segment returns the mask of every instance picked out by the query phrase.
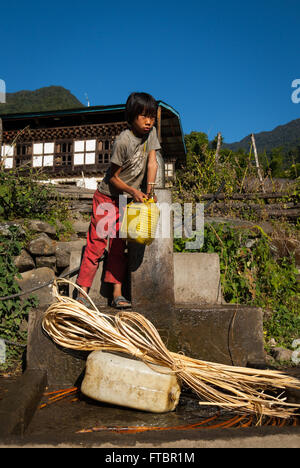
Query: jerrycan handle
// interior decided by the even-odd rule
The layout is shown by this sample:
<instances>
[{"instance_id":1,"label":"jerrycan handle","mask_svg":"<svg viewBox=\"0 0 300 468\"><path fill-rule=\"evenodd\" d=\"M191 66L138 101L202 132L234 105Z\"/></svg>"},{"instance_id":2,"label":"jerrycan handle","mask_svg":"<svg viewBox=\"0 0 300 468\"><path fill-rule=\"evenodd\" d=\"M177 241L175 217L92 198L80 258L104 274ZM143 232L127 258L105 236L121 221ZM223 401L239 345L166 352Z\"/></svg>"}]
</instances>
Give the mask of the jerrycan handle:
<instances>
[{"instance_id":1,"label":"jerrycan handle","mask_svg":"<svg viewBox=\"0 0 300 468\"><path fill-rule=\"evenodd\" d=\"M150 199L153 199L155 195L154 191L154 187L156 184L155 182L151 183L150 182L147 184L151 185L151 190L149 196L150 194Z\"/></svg>"}]
</instances>

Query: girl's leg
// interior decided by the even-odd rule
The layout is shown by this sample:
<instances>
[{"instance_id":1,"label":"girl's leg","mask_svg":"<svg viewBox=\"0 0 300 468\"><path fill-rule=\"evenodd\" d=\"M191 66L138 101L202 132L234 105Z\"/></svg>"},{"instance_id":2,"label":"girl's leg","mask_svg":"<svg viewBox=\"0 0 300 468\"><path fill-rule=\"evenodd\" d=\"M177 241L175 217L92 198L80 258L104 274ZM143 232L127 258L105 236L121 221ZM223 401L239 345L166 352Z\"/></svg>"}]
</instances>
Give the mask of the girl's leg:
<instances>
[{"instance_id":1,"label":"girl's leg","mask_svg":"<svg viewBox=\"0 0 300 468\"><path fill-rule=\"evenodd\" d=\"M114 238L110 240L109 252L107 260L105 276L104 277L104 281L109 283L118 284L123 284L125 276L127 267L127 257L125 253L126 243L124 239Z\"/></svg>"},{"instance_id":2,"label":"girl's leg","mask_svg":"<svg viewBox=\"0 0 300 468\"><path fill-rule=\"evenodd\" d=\"M126 242L122 239L116 238L111 240L109 252L107 260L106 270L105 274L104 281L113 284L113 298L115 299L118 297L122 296L122 285L124 282L127 266L127 257L125 253ZM120 302L119 306L124 306L128 305L128 301L127 303Z\"/></svg>"},{"instance_id":3,"label":"girl's leg","mask_svg":"<svg viewBox=\"0 0 300 468\"><path fill-rule=\"evenodd\" d=\"M109 251L107 260L105 276L104 277L104 281L113 284L113 298L115 299L122 296L122 285L124 282L125 277L127 268L127 255L125 254L126 242L123 238L119 238L120 220L121 213L120 213L118 205L116 205L117 219L114 232L114 238L110 239ZM121 301L119 304L120 307L130 305L130 302L126 300L126 302Z\"/></svg>"},{"instance_id":4,"label":"girl's leg","mask_svg":"<svg viewBox=\"0 0 300 468\"><path fill-rule=\"evenodd\" d=\"M112 200L97 190L94 195L93 202L93 210L87 238L87 243L82 260L79 273L77 280L77 284L82 287L84 291L88 292L90 287L91 287L98 268L99 261L103 254L107 245L107 238L101 238L97 232L97 224L106 214L97 215L97 207L102 203L112 203Z\"/></svg>"},{"instance_id":5,"label":"girl's leg","mask_svg":"<svg viewBox=\"0 0 300 468\"><path fill-rule=\"evenodd\" d=\"M125 276L127 265L127 259L125 252L126 242L118 237L120 224L119 219L120 215L119 210L118 203L107 196L96 190L93 200L93 212L87 238L87 244L82 261L79 274L77 279L77 283L84 291L88 293L98 268L98 263L104 252L107 244L107 238L100 237L97 231L97 223L105 218L105 226L111 238L104 281L106 282L113 283L113 296L115 298L121 295L121 288ZM112 204L114 208L106 212L105 204L100 211L100 215L97 214L97 209L101 203ZM124 304L120 303L121 307Z\"/></svg>"}]
</instances>

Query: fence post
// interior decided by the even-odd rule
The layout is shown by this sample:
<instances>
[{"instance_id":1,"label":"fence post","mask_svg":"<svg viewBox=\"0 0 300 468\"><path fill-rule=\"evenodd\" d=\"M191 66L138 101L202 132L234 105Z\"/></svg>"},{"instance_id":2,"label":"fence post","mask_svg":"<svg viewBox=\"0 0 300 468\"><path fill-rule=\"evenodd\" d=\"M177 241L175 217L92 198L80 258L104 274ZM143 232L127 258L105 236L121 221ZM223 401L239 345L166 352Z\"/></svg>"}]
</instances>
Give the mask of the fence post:
<instances>
[{"instance_id":1,"label":"fence post","mask_svg":"<svg viewBox=\"0 0 300 468\"><path fill-rule=\"evenodd\" d=\"M265 190L262 176L259 163L257 151L255 139L254 134L251 134L251 138L254 151L255 161L257 169L258 176L262 187L263 192L265 193Z\"/></svg>"},{"instance_id":2,"label":"fence post","mask_svg":"<svg viewBox=\"0 0 300 468\"><path fill-rule=\"evenodd\" d=\"M221 148L221 133L219 132L217 136L217 145L215 157L215 162L218 163L220 150Z\"/></svg>"}]
</instances>

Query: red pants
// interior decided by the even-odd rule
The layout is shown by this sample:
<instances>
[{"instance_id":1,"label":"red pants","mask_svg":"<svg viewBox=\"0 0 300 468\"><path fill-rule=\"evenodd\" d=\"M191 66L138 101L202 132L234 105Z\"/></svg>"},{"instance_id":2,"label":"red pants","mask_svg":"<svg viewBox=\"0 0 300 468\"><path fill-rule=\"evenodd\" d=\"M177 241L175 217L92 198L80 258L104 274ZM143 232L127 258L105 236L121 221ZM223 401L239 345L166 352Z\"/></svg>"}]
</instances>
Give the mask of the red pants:
<instances>
[{"instance_id":1,"label":"red pants","mask_svg":"<svg viewBox=\"0 0 300 468\"><path fill-rule=\"evenodd\" d=\"M93 211L87 237L87 242L80 268L80 271L77 280L78 285L90 288L98 268L98 263L106 248L109 236L109 247L104 282L122 284L125 276L127 264L127 259L124 251L126 244L125 240L117 237L120 226L119 220L120 216L118 198L114 199L96 190L93 199Z\"/></svg>"}]
</instances>

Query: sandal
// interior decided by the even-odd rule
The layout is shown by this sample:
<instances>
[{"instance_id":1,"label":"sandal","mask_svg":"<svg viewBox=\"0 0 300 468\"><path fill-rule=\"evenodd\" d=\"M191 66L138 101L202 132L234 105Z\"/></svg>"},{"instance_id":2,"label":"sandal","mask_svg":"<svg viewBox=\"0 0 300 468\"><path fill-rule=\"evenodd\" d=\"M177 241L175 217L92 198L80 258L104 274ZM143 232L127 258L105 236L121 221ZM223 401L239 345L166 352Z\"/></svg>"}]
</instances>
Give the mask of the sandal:
<instances>
[{"instance_id":1,"label":"sandal","mask_svg":"<svg viewBox=\"0 0 300 468\"><path fill-rule=\"evenodd\" d=\"M132 306L130 302L122 296L117 296L119 297L114 298L112 302L112 307L116 308L117 309L131 308ZM122 305L120 303L126 303Z\"/></svg>"},{"instance_id":2,"label":"sandal","mask_svg":"<svg viewBox=\"0 0 300 468\"><path fill-rule=\"evenodd\" d=\"M90 309L92 307L90 302L89 302L87 298L83 297L80 297L76 299L76 301L83 305L87 308Z\"/></svg>"}]
</instances>

